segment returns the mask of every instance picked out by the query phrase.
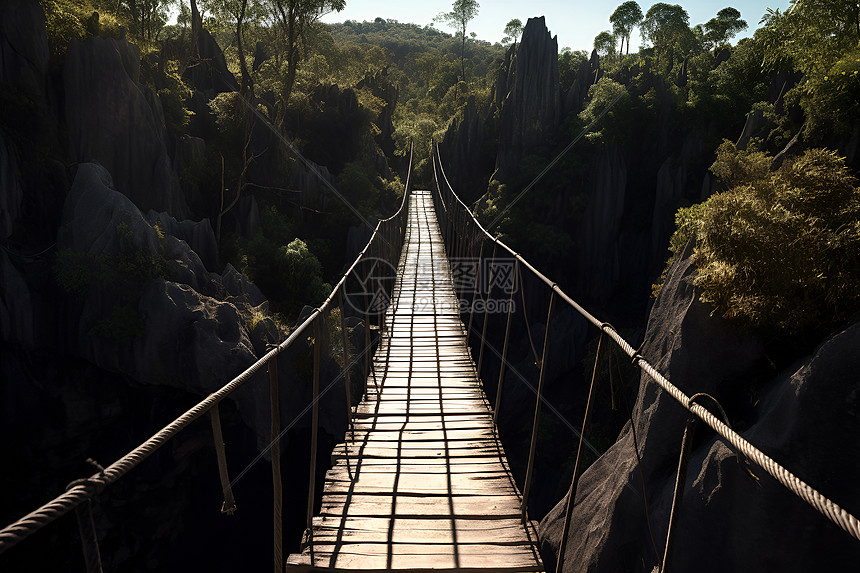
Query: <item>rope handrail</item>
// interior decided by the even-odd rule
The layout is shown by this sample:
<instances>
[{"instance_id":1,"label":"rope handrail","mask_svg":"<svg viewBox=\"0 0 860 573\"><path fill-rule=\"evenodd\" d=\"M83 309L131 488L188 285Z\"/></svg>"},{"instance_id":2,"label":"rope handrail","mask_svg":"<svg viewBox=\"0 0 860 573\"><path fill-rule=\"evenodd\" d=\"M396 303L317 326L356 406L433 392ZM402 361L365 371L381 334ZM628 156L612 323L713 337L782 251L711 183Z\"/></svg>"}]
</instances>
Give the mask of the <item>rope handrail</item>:
<instances>
[{"instance_id":1,"label":"rope handrail","mask_svg":"<svg viewBox=\"0 0 860 573\"><path fill-rule=\"evenodd\" d=\"M686 394L668 380L609 324L599 320L569 296L554 282L540 272L521 256L496 237L492 236L480 223L450 185L441 163L438 143L434 143L433 152L434 165L438 168L449 195L447 203L449 212L453 205L459 205L459 210L471 218L471 222L484 239L493 241L546 284L552 292L612 339L632 360L633 364L637 366L687 410L695 415L746 456L766 471L784 486L853 537L860 540L860 520L802 480L756 447L698 403L692 402ZM434 169L436 180L436 191L442 200L442 187Z\"/></svg>"},{"instance_id":2,"label":"rope handrail","mask_svg":"<svg viewBox=\"0 0 860 573\"><path fill-rule=\"evenodd\" d=\"M141 444L101 471L86 479L80 480L66 491L13 523L0 530L0 554L101 492L104 488L113 483L139 464L192 422L199 418L235 391L277 356L289 348L320 315L331 307L345 286L349 276L363 260L377 239L388 242L381 232L382 226L403 217L410 192L413 150L410 144L407 178L401 203L397 211L390 217L379 220L368 242L345 272L323 303L312 311L282 342L275 346L240 374L196 404Z\"/></svg>"}]
</instances>

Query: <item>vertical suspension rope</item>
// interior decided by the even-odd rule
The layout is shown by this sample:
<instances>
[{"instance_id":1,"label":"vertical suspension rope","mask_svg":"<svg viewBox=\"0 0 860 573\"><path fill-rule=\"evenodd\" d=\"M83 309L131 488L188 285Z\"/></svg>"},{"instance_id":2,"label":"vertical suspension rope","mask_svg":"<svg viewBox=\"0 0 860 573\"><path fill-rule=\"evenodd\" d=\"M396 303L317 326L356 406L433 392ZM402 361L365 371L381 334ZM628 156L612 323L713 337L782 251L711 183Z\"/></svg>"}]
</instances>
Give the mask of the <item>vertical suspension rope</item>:
<instances>
[{"instance_id":1,"label":"vertical suspension rope","mask_svg":"<svg viewBox=\"0 0 860 573\"><path fill-rule=\"evenodd\" d=\"M364 358L364 379L367 380L370 374L370 368L371 354L370 350L371 345L370 338L370 326L369 311L372 298L368 298L367 293L363 293L366 302L364 312L364 329L365 339L364 343L365 347ZM365 281L363 288L368 284L369 272L364 272ZM367 271L368 266L365 261L363 264L363 268ZM374 385L376 380L374 375Z\"/></svg>"},{"instance_id":2,"label":"vertical suspension rope","mask_svg":"<svg viewBox=\"0 0 860 573\"><path fill-rule=\"evenodd\" d=\"M542 388L544 377L549 344L549 332L554 301L555 299L555 291L553 290L551 294L547 316L547 322L545 332L544 344L540 366L535 408L528 460L526 477L524 485L521 509L523 522L527 524L527 513L528 497L533 476L540 410L541 408Z\"/></svg>"},{"instance_id":3,"label":"vertical suspension rope","mask_svg":"<svg viewBox=\"0 0 860 573\"><path fill-rule=\"evenodd\" d=\"M470 312L466 340L468 346L470 339L474 317L475 301L477 297L480 282L481 270L481 264L483 252L484 241L481 240L477 265L477 269L475 279L475 284L470 305Z\"/></svg>"},{"instance_id":4,"label":"vertical suspension rope","mask_svg":"<svg viewBox=\"0 0 860 573\"><path fill-rule=\"evenodd\" d=\"M221 513L231 516L235 514L237 508L233 494L227 466L224 440L223 440L219 408L217 403L212 406L210 413L210 418L213 434L213 439L215 447L221 485L224 498L221 509Z\"/></svg>"},{"instance_id":5,"label":"vertical suspension rope","mask_svg":"<svg viewBox=\"0 0 860 573\"><path fill-rule=\"evenodd\" d=\"M490 263L490 268L488 272L488 287L486 295L484 299L484 308L483 319L477 369L478 376L480 379L485 344L487 327L489 315L488 309L488 305L494 284L494 280L495 260L497 243L494 243Z\"/></svg>"},{"instance_id":6,"label":"vertical suspension rope","mask_svg":"<svg viewBox=\"0 0 860 573\"><path fill-rule=\"evenodd\" d=\"M272 476L273 484L273 564L275 573L281 573L284 566L283 554L282 511L283 499L280 460L280 438L281 428L279 404L279 383L277 363L277 355L268 361L268 368L270 387L271 424L270 429Z\"/></svg>"},{"instance_id":7,"label":"vertical suspension rope","mask_svg":"<svg viewBox=\"0 0 860 573\"><path fill-rule=\"evenodd\" d=\"M519 261L515 259L514 276L510 294L503 347L502 352L496 397L496 401L493 415L494 423L498 423L498 415L500 410L502 394L502 389L505 371L505 367L507 362L507 353L509 342L509 338L513 305L513 294L516 288L519 271Z\"/></svg>"},{"instance_id":8,"label":"vertical suspension rope","mask_svg":"<svg viewBox=\"0 0 860 573\"><path fill-rule=\"evenodd\" d=\"M572 517L580 471L583 449L584 438L589 418L598 367L604 333L602 330L598 342L593 370L579 441L572 478L567 501L561 542L556 563L556 573L562 573L565 553L569 535L570 522Z\"/></svg>"},{"instance_id":9,"label":"vertical suspension rope","mask_svg":"<svg viewBox=\"0 0 860 573\"><path fill-rule=\"evenodd\" d=\"M75 508L78 523L85 563L87 573L101 573L103 572L97 535L96 533L92 510L92 500L88 499Z\"/></svg>"},{"instance_id":10,"label":"vertical suspension rope","mask_svg":"<svg viewBox=\"0 0 860 573\"><path fill-rule=\"evenodd\" d=\"M669 570L669 563L671 555L673 536L673 529L676 525L678 520L678 515L685 486L688 463L696 424L696 419L691 417L687 421L684 430L680 452L669 522L660 573L667 573Z\"/></svg>"},{"instance_id":11,"label":"vertical suspension rope","mask_svg":"<svg viewBox=\"0 0 860 573\"><path fill-rule=\"evenodd\" d=\"M309 475L309 486L307 510L307 543L310 548L312 560L314 551L312 522L314 511L316 466L318 439L319 409L318 401L319 391L320 367L322 336L322 329L320 323L324 318L324 314L319 314L314 323L313 358L313 379L312 402L311 445Z\"/></svg>"},{"instance_id":12,"label":"vertical suspension rope","mask_svg":"<svg viewBox=\"0 0 860 573\"><path fill-rule=\"evenodd\" d=\"M348 444L354 431L353 430L351 384L349 370L349 355L347 330L345 318L345 298L343 292L341 292L340 303L342 344L343 348L343 375L345 387L347 423L347 432L344 442L344 447L345 459L349 476L352 478L352 472L349 460L349 449Z\"/></svg>"}]
</instances>

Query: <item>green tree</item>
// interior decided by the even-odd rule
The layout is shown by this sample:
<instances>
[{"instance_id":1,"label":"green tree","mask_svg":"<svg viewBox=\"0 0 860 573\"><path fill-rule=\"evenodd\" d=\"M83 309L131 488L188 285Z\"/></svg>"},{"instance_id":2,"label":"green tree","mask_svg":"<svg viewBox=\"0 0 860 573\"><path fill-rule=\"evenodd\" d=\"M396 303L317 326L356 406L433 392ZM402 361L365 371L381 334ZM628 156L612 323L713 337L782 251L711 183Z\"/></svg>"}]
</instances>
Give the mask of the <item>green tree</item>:
<instances>
[{"instance_id":1,"label":"green tree","mask_svg":"<svg viewBox=\"0 0 860 573\"><path fill-rule=\"evenodd\" d=\"M516 46L517 41L523 30L523 25L520 19L512 19L507 23L503 32L506 36L502 39L502 43L505 44L513 42L514 46Z\"/></svg>"},{"instance_id":2,"label":"green tree","mask_svg":"<svg viewBox=\"0 0 860 573\"><path fill-rule=\"evenodd\" d=\"M670 59L669 68L673 66L675 46L681 41L684 36L690 34L688 13L679 5L671 5L661 2L651 6L640 26L643 36L653 43L655 51L659 59L661 55L668 55Z\"/></svg>"},{"instance_id":3,"label":"green tree","mask_svg":"<svg viewBox=\"0 0 860 573\"><path fill-rule=\"evenodd\" d=\"M763 69L769 72L794 69L803 73L803 79L785 96L788 101L798 101L805 114L804 135L808 141L827 142L834 135L846 135L856 124L856 100L858 93L858 45L860 41L860 2L829 0L794 0L785 12L769 10L762 19L763 27L756 31L755 40L762 45Z\"/></svg>"},{"instance_id":4,"label":"green tree","mask_svg":"<svg viewBox=\"0 0 860 573\"><path fill-rule=\"evenodd\" d=\"M614 53L615 37L614 35L608 31L602 31L594 38L594 50L602 57L608 56Z\"/></svg>"},{"instance_id":5,"label":"green tree","mask_svg":"<svg viewBox=\"0 0 860 573\"><path fill-rule=\"evenodd\" d=\"M225 21L229 21L235 28L235 34L240 70L240 92L247 97L253 97L253 81L248 69L246 58L246 42L245 37L248 20L260 20L263 16L263 7L259 0L206 0L201 3L217 17Z\"/></svg>"},{"instance_id":6,"label":"green tree","mask_svg":"<svg viewBox=\"0 0 860 573\"><path fill-rule=\"evenodd\" d=\"M455 29L461 41L461 77L463 82L466 82L465 59L465 47L468 23L477 16L479 9L479 3L475 0L455 0L452 5L452 11L440 14L434 19L443 22Z\"/></svg>"},{"instance_id":7,"label":"green tree","mask_svg":"<svg viewBox=\"0 0 860 573\"><path fill-rule=\"evenodd\" d=\"M705 43L713 47L718 47L725 44L739 32L745 30L748 26L746 22L741 17L741 13L733 7L728 7L720 10L715 17L703 25Z\"/></svg>"},{"instance_id":8,"label":"green tree","mask_svg":"<svg viewBox=\"0 0 860 573\"><path fill-rule=\"evenodd\" d=\"M712 303L720 314L753 325L795 333L826 328L845 320L860 309L860 260L856 255L860 246L860 188L841 158L834 152L823 149L811 149L772 172L766 168L767 157L757 157L738 151L730 143L721 146L712 170L716 173L731 172L739 184L713 196L686 217L679 216L679 233L686 233L686 238L673 238L672 243L677 246L692 238L695 242L694 258L697 269L693 284L700 289L702 299Z\"/></svg>"},{"instance_id":9,"label":"green tree","mask_svg":"<svg viewBox=\"0 0 860 573\"><path fill-rule=\"evenodd\" d=\"M619 50L619 54L624 46L625 38L627 42L627 54L629 54L629 46L630 36L633 28L642 22L643 16L641 9L635 1L629 0L620 5L613 13L610 17L610 22L613 26L613 33L622 40Z\"/></svg>"},{"instance_id":10,"label":"green tree","mask_svg":"<svg viewBox=\"0 0 860 573\"><path fill-rule=\"evenodd\" d=\"M281 44L281 48L286 57L287 71L281 95L282 104L285 109L290 99L295 82L297 70L300 61L308 55L307 44L307 35L312 24L319 20L322 16L333 11L339 12L345 8L346 4L345 0L269 0L272 12L272 16L279 30L278 38Z\"/></svg>"}]
</instances>

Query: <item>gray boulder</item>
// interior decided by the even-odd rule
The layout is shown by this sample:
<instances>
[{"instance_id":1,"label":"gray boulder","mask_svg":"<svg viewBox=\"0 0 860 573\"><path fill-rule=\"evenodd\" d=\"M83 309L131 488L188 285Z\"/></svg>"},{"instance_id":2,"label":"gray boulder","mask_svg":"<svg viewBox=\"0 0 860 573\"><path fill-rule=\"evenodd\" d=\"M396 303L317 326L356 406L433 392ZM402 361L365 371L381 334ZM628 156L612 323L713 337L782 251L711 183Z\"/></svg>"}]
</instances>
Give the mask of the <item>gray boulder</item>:
<instances>
[{"instance_id":1,"label":"gray boulder","mask_svg":"<svg viewBox=\"0 0 860 573\"><path fill-rule=\"evenodd\" d=\"M167 151L163 113L158 97L148 88L135 82L139 76L139 49L123 39L93 37L83 41L72 40L67 51L63 76L64 80L70 152L72 158L79 162L98 161L112 173L117 190L126 195L142 210L165 211L178 218L184 217L188 211L179 183Z\"/></svg>"}]
</instances>

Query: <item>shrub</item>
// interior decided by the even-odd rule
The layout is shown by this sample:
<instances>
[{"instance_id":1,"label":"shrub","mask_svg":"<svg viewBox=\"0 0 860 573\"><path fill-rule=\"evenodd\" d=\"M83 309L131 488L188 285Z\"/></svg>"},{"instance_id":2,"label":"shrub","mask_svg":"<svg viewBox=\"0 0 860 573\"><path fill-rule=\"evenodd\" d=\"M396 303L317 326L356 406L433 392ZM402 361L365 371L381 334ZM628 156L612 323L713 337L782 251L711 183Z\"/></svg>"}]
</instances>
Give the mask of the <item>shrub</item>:
<instances>
[{"instance_id":1,"label":"shrub","mask_svg":"<svg viewBox=\"0 0 860 573\"><path fill-rule=\"evenodd\" d=\"M822 149L810 149L797 159L785 163L777 171L761 175L713 196L695 209L678 215L679 226L672 243L677 250L688 234L695 241L694 258L697 268L694 284L701 289L701 300L713 303L718 314L756 327L773 328L792 334L829 327L847 319L860 309L860 210L860 189L844 163L834 152ZM722 147L717 163L737 161L728 147Z\"/></svg>"}]
</instances>

